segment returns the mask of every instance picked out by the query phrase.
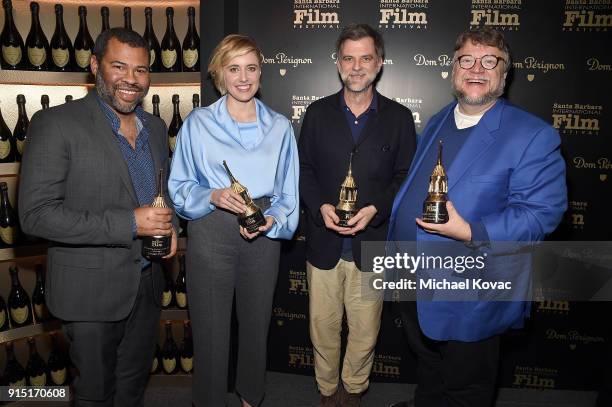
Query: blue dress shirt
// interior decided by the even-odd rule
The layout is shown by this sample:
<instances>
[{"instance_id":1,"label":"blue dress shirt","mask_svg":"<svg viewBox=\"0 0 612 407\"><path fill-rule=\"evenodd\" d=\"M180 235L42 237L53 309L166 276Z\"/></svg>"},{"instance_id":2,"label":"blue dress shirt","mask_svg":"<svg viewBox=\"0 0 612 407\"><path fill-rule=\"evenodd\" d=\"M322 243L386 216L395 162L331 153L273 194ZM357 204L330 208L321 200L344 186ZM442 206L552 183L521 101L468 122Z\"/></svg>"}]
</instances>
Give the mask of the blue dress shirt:
<instances>
[{"instance_id":1,"label":"blue dress shirt","mask_svg":"<svg viewBox=\"0 0 612 407\"><path fill-rule=\"evenodd\" d=\"M299 213L298 179L299 173L299 164L296 140L290 122L283 116L273 111L256 98L257 129L242 131L227 110L227 95L210 106L193 110L186 119L179 133L172 161L168 187L170 197L179 216L189 220L198 219L211 213L216 208L210 201L212 190L230 187L230 180L222 164L225 159L232 173L248 190L253 199L269 196L271 205L263 214L275 218L275 223L265 234L270 238L290 239L298 225Z\"/></svg>"}]
</instances>

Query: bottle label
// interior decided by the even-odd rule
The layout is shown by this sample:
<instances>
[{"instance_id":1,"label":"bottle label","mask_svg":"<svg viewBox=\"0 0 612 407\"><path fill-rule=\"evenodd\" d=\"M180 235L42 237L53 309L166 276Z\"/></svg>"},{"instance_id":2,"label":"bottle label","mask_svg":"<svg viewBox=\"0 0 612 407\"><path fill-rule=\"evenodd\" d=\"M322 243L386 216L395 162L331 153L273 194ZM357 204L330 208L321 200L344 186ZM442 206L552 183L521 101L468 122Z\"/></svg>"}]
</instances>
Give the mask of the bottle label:
<instances>
[{"instance_id":1,"label":"bottle label","mask_svg":"<svg viewBox=\"0 0 612 407\"><path fill-rule=\"evenodd\" d=\"M21 48L18 45L17 47L11 46L2 46L2 54L4 59L9 65L14 66L18 65L20 63L22 56Z\"/></svg>"},{"instance_id":2,"label":"bottle label","mask_svg":"<svg viewBox=\"0 0 612 407\"><path fill-rule=\"evenodd\" d=\"M0 159L5 159L10 154L11 148L11 144L9 140L0 140Z\"/></svg>"},{"instance_id":3,"label":"bottle label","mask_svg":"<svg viewBox=\"0 0 612 407\"><path fill-rule=\"evenodd\" d=\"M185 49L183 53L183 59L184 65L188 68L193 68L196 64L198 60L198 50L196 49Z\"/></svg>"},{"instance_id":4,"label":"bottle label","mask_svg":"<svg viewBox=\"0 0 612 407\"><path fill-rule=\"evenodd\" d=\"M187 305L187 298L185 293L181 293L177 292L176 295L176 299L178 307L183 308L185 308Z\"/></svg>"},{"instance_id":5,"label":"bottle label","mask_svg":"<svg viewBox=\"0 0 612 407\"><path fill-rule=\"evenodd\" d=\"M15 243L16 232L13 227L8 226L10 227L0 227L0 238L2 242L8 245L11 245Z\"/></svg>"},{"instance_id":6,"label":"bottle label","mask_svg":"<svg viewBox=\"0 0 612 407\"><path fill-rule=\"evenodd\" d=\"M79 49L75 50L75 56L76 62L79 67L84 69L88 67L90 64L91 50L89 49Z\"/></svg>"},{"instance_id":7,"label":"bottle label","mask_svg":"<svg viewBox=\"0 0 612 407\"><path fill-rule=\"evenodd\" d=\"M46 308L44 304L34 304L33 306L35 315L38 321L45 319L46 309L44 308Z\"/></svg>"},{"instance_id":8,"label":"bottle label","mask_svg":"<svg viewBox=\"0 0 612 407\"><path fill-rule=\"evenodd\" d=\"M25 140L23 140L17 139L16 142L18 152L22 155L23 153L24 148Z\"/></svg>"},{"instance_id":9,"label":"bottle label","mask_svg":"<svg viewBox=\"0 0 612 407\"><path fill-rule=\"evenodd\" d=\"M158 366L158 361L156 356L153 360L151 368L151 373L153 373L157 370Z\"/></svg>"},{"instance_id":10,"label":"bottle label","mask_svg":"<svg viewBox=\"0 0 612 407\"><path fill-rule=\"evenodd\" d=\"M11 315L13 319L17 324L21 324L25 322L27 320L29 313L28 306L23 306L25 307L17 308L12 308L10 309Z\"/></svg>"},{"instance_id":11,"label":"bottle label","mask_svg":"<svg viewBox=\"0 0 612 407\"><path fill-rule=\"evenodd\" d=\"M174 66L177 60L177 51L175 50L162 50L161 53L162 65L163 63L164 67L168 69Z\"/></svg>"},{"instance_id":12,"label":"bottle label","mask_svg":"<svg viewBox=\"0 0 612 407\"><path fill-rule=\"evenodd\" d=\"M54 384L57 385L62 385L65 383L66 379L66 368L61 368L63 369L52 371L51 372L51 378Z\"/></svg>"},{"instance_id":13,"label":"bottle label","mask_svg":"<svg viewBox=\"0 0 612 407\"><path fill-rule=\"evenodd\" d=\"M4 311L5 310L0 310L0 327L1 329L4 325L6 321L6 315Z\"/></svg>"},{"instance_id":14,"label":"bottle label","mask_svg":"<svg viewBox=\"0 0 612 407\"><path fill-rule=\"evenodd\" d=\"M172 293L169 291L164 291L162 294L162 305L163 307L167 307L170 303L172 299Z\"/></svg>"},{"instance_id":15,"label":"bottle label","mask_svg":"<svg viewBox=\"0 0 612 407\"><path fill-rule=\"evenodd\" d=\"M46 382L46 376L44 372L43 374L36 376L30 376L30 384L33 386L45 386Z\"/></svg>"},{"instance_id":16,"label":"bottle label","mask_svg":"<svg viewBox=\"0 0 612 407\"><path fill-rule=\"evenodd\" d=\"M150 66L152 66L154 64L156 56L155 54L155 50L154 49L150 49Z\"/></svg>"},{"instance_id":17,"label":"bottle label","mask_svg":"<svg viewBox=\"0 0 612 407\"><path fill-rule=\"evenodd\" d=\"M55 48L53 49L52 50L52 57L54 64L58 67L62 68L67 65L67 64L69 60L69 50L67 49Z\"/></svg>"},{"instance_id":18,"label":"bottle label","mask_svg":"<svg viewBox=\"0 0 612 407\"><path fill-rule=\"evenodd\" d=\"M181 357L180 360L181 366L184 372L189 373L190 373L193 368L193 358L191 357L189 358L185 358Z\"/></svg>"},{"instance_id":19,"label":"bottle label","mask_svg":"<svg viewBox=\"0 0 612 407\"><path fill-rule=\"evenodd\" d=\"M167 373L171 373L175 370L176 366L176 359L174 358L169 359L165 358L163 358L162 363L164 370Z\"/></svg>"},{"instance_id":20,"label":"bottle label","mask_svg":"<svg viewBox=\"0 0 612 407\"><path fill-rule=\"evenodd\" d=\"M30 62L33 66L39 67L40 66L45 62L46 56L46 51L44 47L40 48L36 47L28 47L28 58Z\"/></svg>"},{"instance_id":21,"label":"bottle label","mask_svg":"<svg viewBox=\"0 0 612 407\"><path fill-rule=\"evenodd\" d=\"M173 151L174 153L176 146L176 136L169 136L168 143L169 143L169 147L172 153Z\"/></svg>"},{"instance_id":22,"label":"bottle label","mask_svg":"<svg viewBox=\"0 0 612 407\"><path fill-rule=\"evenodd\" d=\"M21 387L26 386L26 380L24 376L23 378L15 382L9 382L9 386L12 387Z\"/></svg>"}]
</instances>

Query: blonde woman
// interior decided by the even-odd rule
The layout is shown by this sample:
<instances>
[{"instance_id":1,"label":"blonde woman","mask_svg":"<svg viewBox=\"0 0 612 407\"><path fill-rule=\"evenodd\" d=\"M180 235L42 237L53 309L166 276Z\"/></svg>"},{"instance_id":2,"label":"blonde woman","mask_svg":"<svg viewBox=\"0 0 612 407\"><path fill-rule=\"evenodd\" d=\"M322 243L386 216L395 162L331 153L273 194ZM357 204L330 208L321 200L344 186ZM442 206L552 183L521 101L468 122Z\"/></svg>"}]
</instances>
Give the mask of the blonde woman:
<instances>
[{"instance_id":1,"label":"blonde woman","mask_svg":"<svg viewBox=\"0 0 612 407\"><path fill-rule=\"evenodd\" d=\"M177 213L189 221L187 261L187 287L193 331L195 365L193 383L193 402L196 407L225 406L232 305L234 296L239 327L239 338L236 389L244 407L259 405L264 395L267 334L270 320L273 294L277 278L281 239L291 238L297 226L299 213L298 180L299 165L295 137L290 123L285 117L273 111L255 97L260 85L262 54L256 43L251 38L241 35L229 35L220 42L213 53L208 70L222 96L218 101L207 107L194 110L184 122L178 138L169 180L169 191ZM248 190L255 202L263 211L266 223L252 234L238 224L236 215L246 210L244 199L230 188L230 180L223 166L224 159L234 175Z\"/></svg>"}]
</instances>

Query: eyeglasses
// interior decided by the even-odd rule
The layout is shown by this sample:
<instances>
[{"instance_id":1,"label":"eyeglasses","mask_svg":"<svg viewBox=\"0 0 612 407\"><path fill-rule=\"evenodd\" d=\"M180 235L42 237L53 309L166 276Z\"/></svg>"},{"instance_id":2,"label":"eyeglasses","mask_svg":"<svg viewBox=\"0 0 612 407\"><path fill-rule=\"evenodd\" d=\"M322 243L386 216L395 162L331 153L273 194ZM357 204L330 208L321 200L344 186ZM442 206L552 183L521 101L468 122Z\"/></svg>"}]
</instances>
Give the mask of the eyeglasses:
<instances>
[{"instance_id":1,"label":"eyeglasses","mask_svg":"<svg viewBox=\"0 0 612 407\"><path fill-rule=\"evenodd\" d=\"M458 61L459 65L462 69L471 69L475 64L478 59L482 67L487 70L491 70L495 68L498 64L500 60L507 64L507 61L501 57L494 55L485 55L479 58L477 58L471 55L462 55L457 57L456 61Z\"/></svg>"}]
</instances>

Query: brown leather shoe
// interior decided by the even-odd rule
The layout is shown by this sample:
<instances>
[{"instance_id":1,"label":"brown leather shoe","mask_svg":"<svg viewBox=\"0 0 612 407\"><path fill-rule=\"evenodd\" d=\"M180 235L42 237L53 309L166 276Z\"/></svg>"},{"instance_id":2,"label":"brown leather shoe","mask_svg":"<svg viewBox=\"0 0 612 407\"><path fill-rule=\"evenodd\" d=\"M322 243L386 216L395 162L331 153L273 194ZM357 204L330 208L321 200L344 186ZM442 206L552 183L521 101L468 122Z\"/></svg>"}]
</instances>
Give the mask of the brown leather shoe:
<instances>
[{"instance_id":1,"label":"brown leather shoe","mask_svg":"<svg viewBox=\"0 0 612 407\"><path fill-rule=\"evenodd\" d=\"M360 402L362 393L351 393L347 392L343 387L340 393L340 407L360 407Z\"/></svg>"},{"instance_id":2,"label":"brown leather shoe","mask_svg":"<svg viewBox=\"0 0 612 407\"><path fill-rule=\"evenodd\" d=\"M333 395L329 396L327 396L321 395L319 406L320 407L338 407L338 399L339 391L336 391Z\"/></svg>"}]
</instances>

